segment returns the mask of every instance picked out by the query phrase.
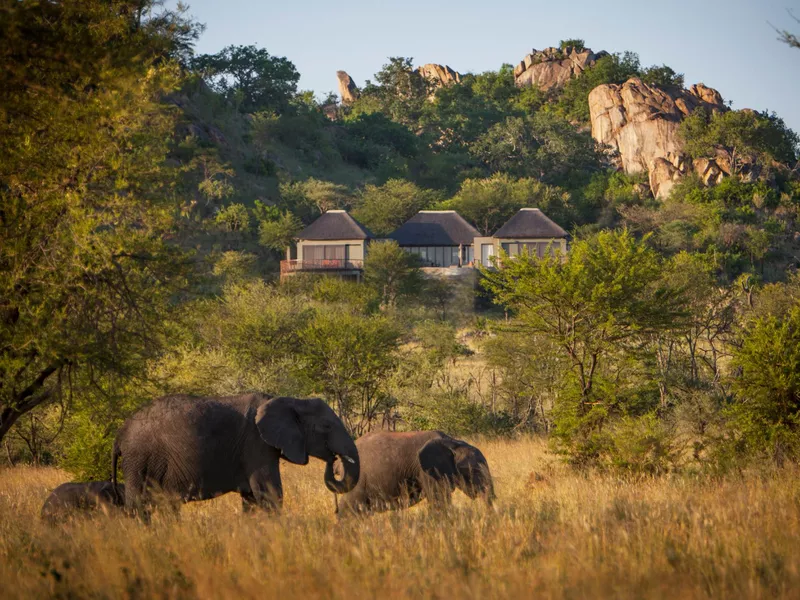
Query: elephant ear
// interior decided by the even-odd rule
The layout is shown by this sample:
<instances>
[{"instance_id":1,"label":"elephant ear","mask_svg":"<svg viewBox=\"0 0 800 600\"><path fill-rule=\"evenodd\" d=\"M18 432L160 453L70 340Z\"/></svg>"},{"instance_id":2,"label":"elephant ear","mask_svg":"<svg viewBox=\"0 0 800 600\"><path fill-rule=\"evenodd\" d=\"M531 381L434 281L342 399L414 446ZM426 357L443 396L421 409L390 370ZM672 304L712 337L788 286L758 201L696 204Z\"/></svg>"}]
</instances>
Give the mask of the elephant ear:
<instances>
[{"instance_id":1,"label":"elephant ear","mask_svg":"<svg viewBox=\"0 0 800 600\"><path fill-rule=\"evenodd\" d=\"M269 445L280 449L284 457L292 463L304 465L308 463L309 457L306 448L306 442L304 430L300 423L294 404L295 400L291 398L279 397L264 402L258 408L255 419L255 423L261 438Z\"/></svg>"},{"instance_id":2,"label":"elephant ear","mask_svg":"<svg viewBox=\"0 0 800 600\"><path fill-rule=\"evenodd\" d=\"M457 474L457 470L455 460L455 456L449 440L441 439L434 439L425 444L418 454L419 459L422 470L435 479L439 480L444 479L452 480Z\"/></svg>"}]
</instances>

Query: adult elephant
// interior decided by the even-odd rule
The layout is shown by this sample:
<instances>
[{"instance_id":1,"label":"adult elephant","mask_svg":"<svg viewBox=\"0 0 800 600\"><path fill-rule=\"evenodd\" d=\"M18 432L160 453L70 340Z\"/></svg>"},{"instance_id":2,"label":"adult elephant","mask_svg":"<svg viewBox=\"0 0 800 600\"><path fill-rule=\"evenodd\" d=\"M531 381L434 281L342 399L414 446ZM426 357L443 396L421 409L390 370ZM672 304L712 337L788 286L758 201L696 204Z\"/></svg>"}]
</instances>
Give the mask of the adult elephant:
<instances>
[{"instance_id":1,"label":"adult elephant","mask_svg":"<svg viewBox=\"0 0 800 600\"><path fill-rule=\"evenodd\" d=\"M227 397L199 397L177 395L160 398L131 416L123 425L114 444L112 481L116 484L118 458L122 456L122 468L126 485L126 508L147 518L154 490L169 498L186 502L211 498L230 492L239 492L245 511L255 506L276 510L282 503L282 487L279 466L281 457L295 464L307 464L310 455L327 462L324 478L327 489L340 494L350 491L359 479L359 460L357 448L342 422L325 402L319 399L272 398L266 395L254 393ZM333 464L337 457L341 458L340 480L334 475Z\"/></svg>"},{"instance_id":2,"label":"adult elephant","mask_svg":"<svg viewBox=\"0 0 800 600\"><path fill-rule=\"evenodd\" d=\"M390 510L411 506L426 498L438 507L449 504L452 492L457 488L473 499L483 497L490 505L494 497L493 482L486 459L478 448L438 431L396 432L381 432L368 433L356 441L361 463L361 473L356 486L342 497L340 511L357 513ZM344 465L337 463L336 470L343 469Z\"/></svg>"}]
</instances>

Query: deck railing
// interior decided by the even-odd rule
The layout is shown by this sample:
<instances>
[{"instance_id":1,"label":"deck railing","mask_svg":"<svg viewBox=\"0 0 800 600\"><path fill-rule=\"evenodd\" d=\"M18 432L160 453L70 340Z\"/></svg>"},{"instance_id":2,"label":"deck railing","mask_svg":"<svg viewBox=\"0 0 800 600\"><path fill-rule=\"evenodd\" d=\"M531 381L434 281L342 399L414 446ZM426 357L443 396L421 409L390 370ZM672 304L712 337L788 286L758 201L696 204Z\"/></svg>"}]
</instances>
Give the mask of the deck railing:
<instances>
[{"instance_id":1,"label":"deck railing","mask_svg":"<svg viewBox=\"0 0 800 600\"><path fill-rule=\"evenodd\" d=\"M305 260L294 259L290 260L282 260L280 267L281 274L292 273L302 271L324 271L337 270L346 271L363 269L363 260L339 259L323 259Z\"/></svg>"}]
</instances>

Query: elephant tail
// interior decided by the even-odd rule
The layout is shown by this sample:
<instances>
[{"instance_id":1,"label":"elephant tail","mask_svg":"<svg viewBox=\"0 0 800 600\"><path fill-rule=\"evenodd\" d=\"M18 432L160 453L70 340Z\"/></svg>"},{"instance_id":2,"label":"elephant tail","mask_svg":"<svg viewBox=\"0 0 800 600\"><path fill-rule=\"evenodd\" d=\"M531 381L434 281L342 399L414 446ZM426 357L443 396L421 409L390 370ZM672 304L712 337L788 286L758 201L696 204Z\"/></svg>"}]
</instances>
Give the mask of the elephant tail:
<instances>
[{"instance_id":1,"label":"elephant tail","mask_svg":"<svg viewBox=\"0 0 800 600\"><path fill-rule=\"evenodd\" d=\"M115 499L118 500L121 498L117 477L118 465L118 460L121 455L119 444L117 439L114 440L112 451L112 471L111 478L113 494Z\"/></svg>"}]
</instances>

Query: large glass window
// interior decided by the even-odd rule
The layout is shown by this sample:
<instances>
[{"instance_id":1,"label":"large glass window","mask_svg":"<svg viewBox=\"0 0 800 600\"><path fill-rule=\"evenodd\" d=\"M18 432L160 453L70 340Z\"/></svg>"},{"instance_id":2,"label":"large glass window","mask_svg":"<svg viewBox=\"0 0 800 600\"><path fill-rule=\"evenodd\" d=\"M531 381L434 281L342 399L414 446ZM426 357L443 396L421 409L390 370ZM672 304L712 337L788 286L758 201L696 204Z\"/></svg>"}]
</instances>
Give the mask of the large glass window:
<instances>
[{"instance_id":1,"label":"large glass window","mask_svg":"<svg viewBox=\"0 0 800 600\"><path fill-rule=\"evenodd\" d=\"M315 245L313 246L305 246L303 252L304 260L344 260L346 255L346 245Z\"/></svg>"},{"instance_id":2,"label":"large glass window","mask_svg":"<svg viewBox=\"0 0 800 600\"><path fill-rule=\"evenodd\" d=\"M404 247L406 251L419 256L423 266L432 267L447 267L459 264L459 248L456 246L425 246L415 247Z\"/></svg>"}]
</instances>

